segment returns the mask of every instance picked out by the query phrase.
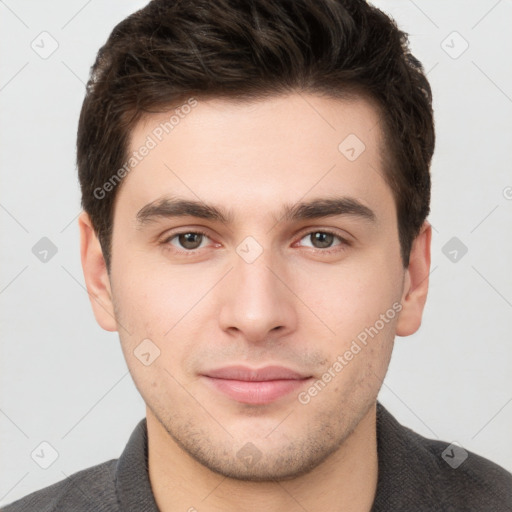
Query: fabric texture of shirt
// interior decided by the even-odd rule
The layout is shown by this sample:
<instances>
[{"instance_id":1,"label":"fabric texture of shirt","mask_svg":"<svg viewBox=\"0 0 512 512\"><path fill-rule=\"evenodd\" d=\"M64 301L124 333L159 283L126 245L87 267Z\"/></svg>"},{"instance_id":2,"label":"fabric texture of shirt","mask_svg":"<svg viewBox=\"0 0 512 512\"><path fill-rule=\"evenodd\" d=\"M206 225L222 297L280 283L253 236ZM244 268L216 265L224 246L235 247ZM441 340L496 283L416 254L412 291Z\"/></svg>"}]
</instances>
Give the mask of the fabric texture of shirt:
<instances>
[{"instance_id":1,"label":"fabric texture of shirt","mask_svg":"<svg viewBox=\"0 0 512 512\"><path fill-rule=\"evenodd\" d=\"M490 461L471 452L467 452L468 456L457 468L452 467L461 462L460 453L449 448L449 443L428 439L399 424L396 420L381 404L377 404L378 485L374 503L371 512L512 512L512 474ZM138 423L120 457L77 472L63 480L26 496L2 508L4 512L159 512L152 492L148 470L147 426L145 417Z\"/></svg>"}]
</instances>

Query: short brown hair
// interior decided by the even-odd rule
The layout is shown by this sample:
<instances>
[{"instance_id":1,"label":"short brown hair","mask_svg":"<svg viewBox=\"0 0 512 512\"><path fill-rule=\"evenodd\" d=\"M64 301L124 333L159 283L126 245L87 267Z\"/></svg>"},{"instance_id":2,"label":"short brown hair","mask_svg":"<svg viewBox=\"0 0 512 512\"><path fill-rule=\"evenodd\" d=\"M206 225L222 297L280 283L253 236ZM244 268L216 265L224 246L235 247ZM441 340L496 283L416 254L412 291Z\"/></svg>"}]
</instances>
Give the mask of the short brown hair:
<instances>
[{"instance_id":1,"label":"short brown hair","mask_svg":"<svg viewBox=\"0 0 512 512\"><path fill-rule=\"evenodd\" d=\"M144 8L131 15L116 26L105 44L99 51L92 70L80 116L77 140L77 163L82 195L82 207L88 213L101 244L107 266L110 270L113 213L118 186L99 199L97 191L126 163L130 132L145 113L167 110L187 98L230 98L237 101L254 100L296 91L315 93L335 98L367 97L379 108L384 145L381 152L386 180L395 197L402 261L408 267L411 246L430 210L430 164L435 144L435 137L431 90L421 64L409 51L407 34L399 30L394 20L363 0L153 0Z\"/></svg>"}]
</instances>

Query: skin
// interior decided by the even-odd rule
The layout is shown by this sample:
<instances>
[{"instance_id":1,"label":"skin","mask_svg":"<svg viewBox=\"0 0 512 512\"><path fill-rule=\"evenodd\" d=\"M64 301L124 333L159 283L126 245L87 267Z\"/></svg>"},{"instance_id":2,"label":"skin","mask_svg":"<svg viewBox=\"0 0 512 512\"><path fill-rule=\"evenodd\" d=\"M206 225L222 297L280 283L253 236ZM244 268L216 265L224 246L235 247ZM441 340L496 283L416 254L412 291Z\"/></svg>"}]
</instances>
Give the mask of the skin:
<instances>
[{"instance_id":1,"label":"skin","mask_svg":"<svg viewBox=\"0 0 512 512\"><path fill-rule=\"evenodd\" d=\"M389 364L395 336L409 336L419 328L428 288L431 228L426 222L413 245L408 268L401 262L395 204L392 193L382 176L380 119L374 106L363 98L351 101L295 93L249 103L217 99L200 102L124 179L115 202L111 273L107 272L99 244L87 213L80 215L82 265L97 322L107 331L118 331L126 361L136 385L146 404L149 445L149 474L159 510L239 511L324 510L370 511L377 484L376 399ZM236 364L257 368L269 365L282 365L310 377L299 390L265 405L250 405L233 400L208 385L201 374L210 369ZM139 226L136 215L144 206L168 195L212 204L233 214L229 224L190 216L155 218ZM337 196L351 197L373 211L374 221L350 214L290 221L281 218L281 208L300 202ZM403 308L306 405L297 400L298 391L306 391L348 350L355 338L397 303ZM135 151L158 124L168 119L170 114L152 114L135 126L129 147ZM350 162L337 147L352 132L367 146L357 159ZM161 354L147 367L133 353L143 339L151 339ZM236 249L249 236L256 240L263 252L249 264ZM193 255L175 231L188 232L206 231L207 237L197 237ZM247 464L236 454L247 444L260 459ZM336 233L321 246L311 234L325 230Z\"/></svg>"}]
</instances>

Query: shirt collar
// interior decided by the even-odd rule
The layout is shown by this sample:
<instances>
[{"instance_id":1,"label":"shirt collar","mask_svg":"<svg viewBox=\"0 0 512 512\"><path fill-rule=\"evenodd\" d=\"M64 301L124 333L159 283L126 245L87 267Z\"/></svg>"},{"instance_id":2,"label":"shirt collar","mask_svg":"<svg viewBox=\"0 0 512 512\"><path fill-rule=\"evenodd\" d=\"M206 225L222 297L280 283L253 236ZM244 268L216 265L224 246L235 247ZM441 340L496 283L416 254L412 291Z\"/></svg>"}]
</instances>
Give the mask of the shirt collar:
<instances>
[{"instance_id":1,"label":"shirt collar","mask_svg":"<svg viewBox=\"0 0 512 512\"><path fill-rule=\"evenodd\" d=\"M433 475L438 474L438 469L425 447L421 437L410 429L402 425L385 409L383 405L377 402L377 440L378 462L378 481L375 499L371 512L385 512L391 510L397 512L405 510L419 510L419 503L430 503L433 495L432 482Z\"/></svg>"},{"instance_id":2,"label":"shirt collar","mask_svg":"<svg viewBox=\"0 0 512 512\"><path fill-rule=\"evenodd\" d=\"M149 476L148 459L148 443L146 417L138 423L131 436L122 454L118 460L116 468L116 479L115 483L117 496L120 506L120 510L128 512L159 512L151 487Z\"/></svg>"}]
</instances>

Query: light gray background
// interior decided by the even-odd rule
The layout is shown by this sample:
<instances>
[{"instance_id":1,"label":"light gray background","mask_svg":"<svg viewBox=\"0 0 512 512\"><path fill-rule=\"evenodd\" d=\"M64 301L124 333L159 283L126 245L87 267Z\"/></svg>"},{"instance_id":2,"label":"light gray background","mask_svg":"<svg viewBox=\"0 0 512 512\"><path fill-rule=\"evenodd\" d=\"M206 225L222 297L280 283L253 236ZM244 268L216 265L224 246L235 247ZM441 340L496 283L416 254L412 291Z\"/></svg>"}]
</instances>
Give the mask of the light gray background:
<instances>
[{"instance_id":1,"label":"light gray background","mask_svg":"<svg viewBox=\"0 0 512 512\"><path fill-rule=\"evenodd\" d=\"M76 128L86 80L97 51L117 22L146 3L133 0L65 0L41 1L0 0L1 61L0 66L0 121L1 165L0 220L2 228L0 290L2 332L1 348L0 440L1 444L0 504L5 504L89 466L119 456L136 423L145 415L144 405L128 373L116 333L105 333L95 322L84 285L79 256L79 241L76 217L80 210L74 151ZM433 87L437 145L432 167L433 182L432 221L434 228L430 293L421 330L410 338L398 338L392 363L379 398L399 420L427 437L459 442L463 446L512 470L512 271L512 80L512 35L510 30L511 0L453 1L379 1L374 4L393 16L401 28L409 33L413 52L422 61ZM47 469L40 468L30 455L45 440L58 451L58 459ZM47 237L59 248L57 254L44 264L31 251L40 238ZM468 247L468 253L453 263L441 250L453 236ZM31 48L32 41L47 52L52 43L42 32L47 30L60 46L45 60ZM456 30L470 47L457 58L451 58L463 48Z\"/></svg>"}]
</instances>

